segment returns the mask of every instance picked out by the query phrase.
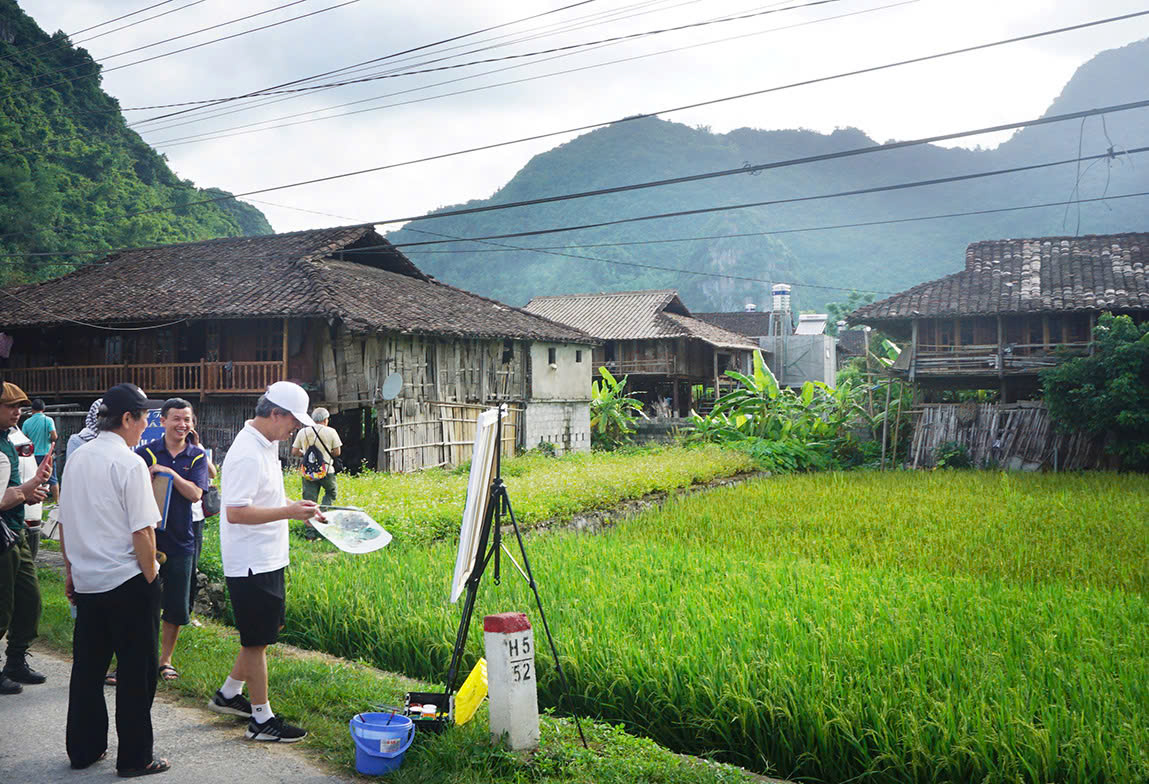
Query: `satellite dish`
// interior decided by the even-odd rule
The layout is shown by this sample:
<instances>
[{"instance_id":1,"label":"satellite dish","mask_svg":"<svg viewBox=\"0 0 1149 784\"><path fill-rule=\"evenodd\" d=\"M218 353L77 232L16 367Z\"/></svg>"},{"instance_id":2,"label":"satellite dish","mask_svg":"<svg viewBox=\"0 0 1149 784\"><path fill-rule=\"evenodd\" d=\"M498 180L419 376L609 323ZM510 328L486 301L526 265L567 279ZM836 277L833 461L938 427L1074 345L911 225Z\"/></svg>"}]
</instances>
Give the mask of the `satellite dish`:
<instances>
[{"instance_id":1,"label":"satellite dish","mask_svg":"<svg viewBox=\"0 0 1149 784\"><path fill-rule=\"evenodd\" d=\"M381 389L381 398L384 400L392 400L397 397L402 387L403 381L402 377L398 372L387 375Z\"/></svg>"}]
</instances>

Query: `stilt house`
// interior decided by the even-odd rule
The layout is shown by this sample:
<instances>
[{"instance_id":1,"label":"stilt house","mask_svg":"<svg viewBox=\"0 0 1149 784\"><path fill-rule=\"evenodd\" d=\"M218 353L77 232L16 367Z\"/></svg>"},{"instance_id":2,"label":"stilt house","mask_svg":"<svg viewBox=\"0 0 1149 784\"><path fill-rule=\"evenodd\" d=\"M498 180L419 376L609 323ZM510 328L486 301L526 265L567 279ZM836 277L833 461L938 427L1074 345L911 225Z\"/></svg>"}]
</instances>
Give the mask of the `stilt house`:
<instances>
[{"instance_id":1,"label":"stilt house","mask_svg":"<svg viewBox=\"0 0 1149 784\"><path fill-rule=\"evenodd\" d=\"M474 417L484 406L506 402L511 409L503 439L509 451L547 441L561 451L589 450L590 353L596 341L576 328L449 286L424 274L370 226L366 225L123 250L61 278L12 290L0 314L0 328L13 340L8 357L0 360L0 373L32 395L86 406L116 382L132 381L154 396L184 396L196 404L204 443L224 450L270 382L295 380L309 390L313 405L325 405L335 414L332 424L342 433L347 464L405 471L469 459ZM384 381L394 373L403 381L396 399L383 400Z\"/></svg>"},{"instance_id":2,"label":"stilt house","mask_svg":"<svg viewBox=\"0 0 1149 784\"><path fill-rule=\"evenodd\" d=\"M628 390L643 393L642 400L652 414L666 408L673 417L685 416L700 403L692 399L697 387L715 389L727 385L726 369L748 372L756 344L748 338L693 317L673 289L644 291L535 297L526 305L527 311L568 325L601 341L594 349L592 367L595 379L599 376L598 368L604 366L617 376L629 376Z\"/></svg>"},{"instance_id":3,"label":"stilt house","mask_svg":"<svg viewBox=\"0 0 1149 784\"><path fill-rule=\"evenodd\" d=\"M984 241L968 246L964 270L862 307L849 316L849 323L870 325L909 343L894 368L927 391L962 388L999 389L1002 403L1033 397L1039 389L1038 372L1065 357L1091 352L1093 327L1100 312L1128 313L1139 321L1149 318L1149 233Z\"/></svg>"}]
</instances>

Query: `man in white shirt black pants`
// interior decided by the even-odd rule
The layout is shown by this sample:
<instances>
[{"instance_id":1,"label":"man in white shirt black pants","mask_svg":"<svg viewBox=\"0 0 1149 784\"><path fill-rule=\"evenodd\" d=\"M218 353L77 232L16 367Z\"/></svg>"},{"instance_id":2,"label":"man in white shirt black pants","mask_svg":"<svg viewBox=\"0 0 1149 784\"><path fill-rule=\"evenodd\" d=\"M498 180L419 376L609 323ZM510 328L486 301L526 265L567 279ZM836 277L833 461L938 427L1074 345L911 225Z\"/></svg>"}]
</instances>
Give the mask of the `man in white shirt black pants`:
<instances>
[{"instance_id":1,"label":"man in white shirt black pants","mask_svg":"<svg viewBox=\"0 0 1149 784\"><path fill-rule=\"evenodd\" d=\"M285 620L285 569L289 562L288 520L323 519L315 501L287 502L277 441L288 439L299 425L315 426L308 414L309 400L305 390L292 382L274 382L257 403L255 415L232 442L222 465L220 529L221 558L242 647L229 676L207 705L218 713L250 717L245 737L255 741L294 742L304 739L306 732L274 715L269 701L266 648L276 642ZM246 683L251 701L241 694Z\"/></svg>"},{"instance_id":2,"label":"man in white shirt black pants","mask_svg":"<svg viewBox=\"0 0 1149 784\"><path fill-rule=\"evenodd\" d=\"M65 558L67 594L76 607L66 740L67 752L73 768L86 768L104 757L107 746L108 717L103 691L105 674L113 653L117 657L116 724L118 740L117 771L120 776L140 776L169 770L167 760L153 758L153 734L150 712L156 688L158 657L157 647L160 592L154 530L161 517L154 496L150 475L142 459L132 451L147 424L147 411L163 402L149 400L137 386L121 383L106 392L100 412L99 435L67 461L59 509L61 548Z\"/></svg>"}]
</instances>

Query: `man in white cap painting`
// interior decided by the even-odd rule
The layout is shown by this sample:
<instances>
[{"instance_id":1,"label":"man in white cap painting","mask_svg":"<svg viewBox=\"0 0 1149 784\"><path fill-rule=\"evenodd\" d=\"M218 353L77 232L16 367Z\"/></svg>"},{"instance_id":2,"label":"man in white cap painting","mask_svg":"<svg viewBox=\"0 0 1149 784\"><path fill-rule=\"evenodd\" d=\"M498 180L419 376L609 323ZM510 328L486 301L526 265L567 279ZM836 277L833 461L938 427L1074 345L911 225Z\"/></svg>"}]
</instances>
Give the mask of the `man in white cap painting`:
<instances>
[{"instance_id":1,"label":"man in white cap painting","mask_svg":"<svg viewBox=\"0 0 1149 784\"><path fill-rule=\"evenodd\" d=\"M272 711L269 699L266 647L276 642L285 620L285 588L284 571L289 562L288 520L323 519L316 502L303 500L289 503L284 490L284 478L278 455L278 441L289 439L297 426L315 426L308 413L309 401L306 391L297 384L284 381L273 383L256 404L255 415L235 438L222 465L220 528L221 558L242 647L230 674L207 705L216 712L249 718L245 738L258 741L293 742L304 739L306 731L286 723ZM245 682L250 699L243 697Z\"/></svg>"}]
</instances>

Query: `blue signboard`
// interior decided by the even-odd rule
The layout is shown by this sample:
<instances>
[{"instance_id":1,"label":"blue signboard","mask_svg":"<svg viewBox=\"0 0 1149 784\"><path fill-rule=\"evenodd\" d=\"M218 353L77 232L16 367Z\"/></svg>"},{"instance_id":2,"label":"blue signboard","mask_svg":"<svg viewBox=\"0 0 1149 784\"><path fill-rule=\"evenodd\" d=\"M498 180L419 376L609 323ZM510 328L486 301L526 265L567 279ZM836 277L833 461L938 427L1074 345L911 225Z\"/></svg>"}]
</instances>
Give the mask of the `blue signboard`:
<instances>
[{"instance_id":1,"label":"blue signboard","mask_svg":"<svg viewBox=\"0 0 1149 784\"><path fill-rule=\"evenodd\" d=\"M165 434L161 422L161 409L151 409L148 413L148 424L141 437L140 443L143 444L160 438Z\"/></svg>"}]
</instances>

